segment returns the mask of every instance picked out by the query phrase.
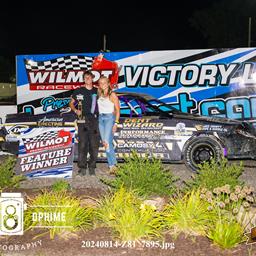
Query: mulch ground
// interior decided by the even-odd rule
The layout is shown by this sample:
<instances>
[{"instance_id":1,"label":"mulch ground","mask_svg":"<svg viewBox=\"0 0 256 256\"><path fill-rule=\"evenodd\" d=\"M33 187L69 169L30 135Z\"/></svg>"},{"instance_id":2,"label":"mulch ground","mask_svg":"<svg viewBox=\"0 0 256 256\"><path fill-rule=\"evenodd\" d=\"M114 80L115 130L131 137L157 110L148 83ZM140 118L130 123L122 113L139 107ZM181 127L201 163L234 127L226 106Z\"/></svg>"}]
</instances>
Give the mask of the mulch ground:
<instances>
[{"instance_id":1,"label":"mulch ground","mask_svg":"<svg viewBox=\"0 0 256 256\"><path fill-rule=\"evenodd\" d=\"M164 242L160 240L156 240L153 242L146 242L141 244L140 246L126 243L121 243L114 239L109 228L98 228L93 230L84 232L82 231L76 233L74 237L71 235L67 238L55 236L54 240L50 240L49 233L39 237L38 235L43 234L46 230L35 230L27 232L18 238L13 236L8 238L4 238L0 239L2 255L54 255L58 256L71 255L73 256L78 255L114 255L121 256L119 255L140 256L144 255L151 256L177 255L182 256L191 255L202 256L206 255L211 256L237 255L241 256L250 255L256 255L256 245L241 245L231 250L223 250L211 243L207 238L201 237L194 237L192 238L186 237L182 234L175 240L169 235L165 235ZM162 248L156 248L160 246Z\"/></svg>"},{"instance_id":2,"label":"mulch ground","mask_svg":"<svg viewBox=\"0 0 256 256\"><path fill-rule=\"evenodd\" d=\"M73 234L67 233L63 236L56 236L51 240L49 234L46 229L36 229L25 232L23 236L0 236L0 247L1 255L36 255L40 256L47 255L58 256L73 255L91 255L95 256L102 255L106 256L111 255L122 255L141 256L145 255L149 256L178 255L182 256L191 255L204 256L202 255L214 256L218 255L222 256L233 255L240 256L251 255L256 255L256 244L248 245L242 244L231 250L222 250L217 246L212 244L210 240L204 237L185 237L183 233L175 239L168 234L164 235L163 240L159 239L149 242L145 242L140 245L131 243L122 243L118 241L108 228L95 228L97 229L86 231L80 231ZM87 197L99 198L105 194L105 191L97 188L91 189L81 189L72 191L73 194L82 198ZM31 190L21 189L13 189L9 192L21 192L24 196L33 197L39 194L42 191L38 189Z\"/></svg>"}]
</instances>

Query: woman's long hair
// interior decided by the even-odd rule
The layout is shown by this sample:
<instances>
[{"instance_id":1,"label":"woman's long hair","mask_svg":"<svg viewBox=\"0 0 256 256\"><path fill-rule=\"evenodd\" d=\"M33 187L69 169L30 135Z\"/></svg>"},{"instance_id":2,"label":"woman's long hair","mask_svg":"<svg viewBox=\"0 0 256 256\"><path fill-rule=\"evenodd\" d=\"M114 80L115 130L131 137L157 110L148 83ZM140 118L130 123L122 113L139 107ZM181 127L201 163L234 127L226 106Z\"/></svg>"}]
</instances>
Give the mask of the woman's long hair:
<instances>
[{"instance_id":1,"label":"woman's long hair","mask_svg":"<svg viewBox=\"0 0 256 256\"><path fill-rule=\"evenodd\" d=\"M98 92L98 97L109 97L111 95L112 91L112 89L110 87L110 81L107 77L103 76L101 76L98 81L98 84L100 80L106 80L108 84L108 87L107 94L105 94L103 89L99 88L101 87L99 85Z\"/></svg>"}]
</instances>

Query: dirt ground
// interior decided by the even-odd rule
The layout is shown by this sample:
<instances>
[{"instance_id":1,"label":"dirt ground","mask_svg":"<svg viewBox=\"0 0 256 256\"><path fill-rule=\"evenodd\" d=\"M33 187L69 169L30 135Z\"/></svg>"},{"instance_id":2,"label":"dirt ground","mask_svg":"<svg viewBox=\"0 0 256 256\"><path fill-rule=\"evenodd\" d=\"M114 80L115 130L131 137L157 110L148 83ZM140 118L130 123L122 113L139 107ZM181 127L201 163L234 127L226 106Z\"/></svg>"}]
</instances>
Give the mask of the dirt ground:
<instances>
[{"instance_id":1,"label":"dirt ground","mask_svg":"<svg viewBox=\"0 0 256 256\"><path fill-rule=\"evenodd\" d=\"M256 255L256 243L251 245L242 244L231 250L223 250L204 237L185 237L182 233L176 240L168 234L164 235L163 239L157 239L151 242L145 241L141 245L130 243L120 243L111 232L111 230L106 228L98 228L88 231L80 231L73 234L67 234L65 238L56 236L52 241L48 234L43 234L47 231L43 229L36 229L26 232L21 236L0 236L0 255L36 255L40 256L49 255L53 256L80 255L91 255L95 256L102 255L106 256L111 255L122 255L141 256L145 255L152 256L175 255L179 256L194 255L225 256L223 255L251 256ZM92 186L78 187L71 189L73 193L81 198L88 197L93 197L98 198L106 193L105 187L94 186L97 183L92 183ZM245 163L245 171L241 178L242 180L256 188L256 162L249 161ZM180 177L179 184L190 178L192 174L184 165L171 165L165 166L171 169L174 174ZM27 196L32 197L39 193L41 189L33 188L21 188L8 191L13 191L21 192L26 199ZM104 164L100 164L99 168L104 171ZM88 177L84 177L85 181Z\"/></svg>"},{"instance_id":2,"label":"dirt ground","mask_svg":"<svg viewBox=\"0 0 256 256\"><path fill-rule=\"evenodd\" d=\"M113 239L112 235L109 229L103 228L97 228L97 229L83 233L83 232L76 233L76 236L71 237L67 240L56 236L54 240L51 240L48 235L32 239L43 232L36 230L25 234L17 240L15 237L10 237L8 240L4 239L0 239L3 255L39 255L37 256L50 255L58 256L69 255L75 256L82 255L89 255L93 256L104 255L118 256L122 255L137 256L156 256L154 255L165 256L169 255L182 256L191 255L196 256L200 255L217 256L217 255L221 256L234 255L238 256L252 255L256 255L256 246L254 245L249 246L245 245L242 245L232 250L221 250L216 246L211 244L209 240L203 237L192 238L185 238L184 235L180 235L175 241L170 235L165 235L164 241L156 240L152 243L147 243L146 241L142 244L140 246L126 243L117 243L117 240ZM16 244L18 249L15 253L14 249ZM156 248L158 246L162 248Z\"/></svg>"}]
</instances>

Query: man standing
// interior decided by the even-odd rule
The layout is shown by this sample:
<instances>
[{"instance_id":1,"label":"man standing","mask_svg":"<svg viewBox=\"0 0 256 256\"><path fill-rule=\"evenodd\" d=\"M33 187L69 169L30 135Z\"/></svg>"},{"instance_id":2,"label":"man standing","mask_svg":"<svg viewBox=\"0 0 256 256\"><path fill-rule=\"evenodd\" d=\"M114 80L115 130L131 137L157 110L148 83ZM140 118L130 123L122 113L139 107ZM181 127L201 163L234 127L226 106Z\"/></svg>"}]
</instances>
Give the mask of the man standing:
<instances>
[{"instance_id":1,"label":"man standing","mask_svg":"<svg viewBox=\"0 0 256 256\"><path fill-rule=\"evenodd\" d=\"M93 81L94 75L89 71L84 71L84 84L79 88L75 90L71 96L71 100L69 105L71 109L75 112L78 117L77 123L78 125L78 163L79 171L82 175L86 175L86 170L88 166L89 171L89 175L95 175L96 162L98 153L100 139L98 127L98 121L96 111L97 89L93 87ZM89 151L90 157L87 163L87 157Z\"/></svg>"}]
</instances>

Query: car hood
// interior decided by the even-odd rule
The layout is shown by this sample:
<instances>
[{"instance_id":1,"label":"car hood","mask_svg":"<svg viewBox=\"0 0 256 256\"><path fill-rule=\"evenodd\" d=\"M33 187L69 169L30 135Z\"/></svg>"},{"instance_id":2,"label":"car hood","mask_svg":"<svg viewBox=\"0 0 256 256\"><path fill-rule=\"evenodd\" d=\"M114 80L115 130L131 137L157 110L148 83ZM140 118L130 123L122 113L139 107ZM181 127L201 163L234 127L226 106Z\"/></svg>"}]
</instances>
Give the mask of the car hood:
<instances>
[{"instance_id":1,"label":"car hood","mask_svg":"<svg viewBox=\"0 0 256 256\"><path fill-rule=\"evenodd\" d=\"M217 117L207 116L203 116L196 114L191 114L179 112L172 113L172 116L176 118L182 118L186 119L202 121L214 123L229 124L238 124L238 125L243 123L243 121L241 121L233 119Z\"/></svg>"},{"instance_id":2,"label":"car hood","mask_svg":"<svg viewBox=\"0 0 256 256\"><path fill-rule=\"evenodd\" d=\"M256 136L256 130L253 125L248 122L244 121L237 120L233 119L217 117L206 116L202 116L197 114L191 114L180 112L178 112L178 111L171 114L173 118L176 118L190 120L201 122L209 124L219 124L233 126L235 130L236 129L244 130Z\"/></svg>"}]
</instances>

